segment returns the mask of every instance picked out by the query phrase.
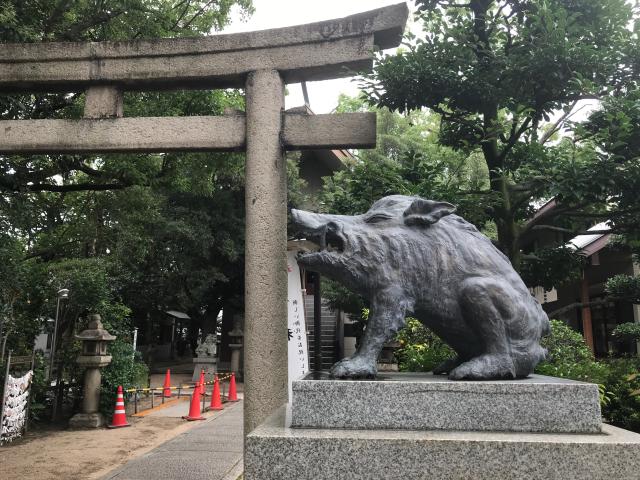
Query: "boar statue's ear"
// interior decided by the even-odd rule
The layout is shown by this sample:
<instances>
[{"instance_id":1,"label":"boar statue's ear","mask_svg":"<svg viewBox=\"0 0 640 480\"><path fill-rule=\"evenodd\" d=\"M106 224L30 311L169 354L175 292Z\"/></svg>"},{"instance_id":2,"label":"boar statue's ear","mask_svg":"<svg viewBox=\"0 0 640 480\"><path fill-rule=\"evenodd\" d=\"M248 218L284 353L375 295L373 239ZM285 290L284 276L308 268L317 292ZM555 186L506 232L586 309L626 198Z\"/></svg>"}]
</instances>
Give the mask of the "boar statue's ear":
<instances>
[{"instance_id":1,"label":"boar statue's ear","mask_svg":"<svg viewBox=\"0 0 640 480\"><path fill-rule=\"evenodd\" d=\"M405 225L418 225L427 226L435 223L445 216L453 213L456 209L455 205L445 202L440 202L416 198L413 202L403 213L404 221Z\"/></svg>"}]
</instances>

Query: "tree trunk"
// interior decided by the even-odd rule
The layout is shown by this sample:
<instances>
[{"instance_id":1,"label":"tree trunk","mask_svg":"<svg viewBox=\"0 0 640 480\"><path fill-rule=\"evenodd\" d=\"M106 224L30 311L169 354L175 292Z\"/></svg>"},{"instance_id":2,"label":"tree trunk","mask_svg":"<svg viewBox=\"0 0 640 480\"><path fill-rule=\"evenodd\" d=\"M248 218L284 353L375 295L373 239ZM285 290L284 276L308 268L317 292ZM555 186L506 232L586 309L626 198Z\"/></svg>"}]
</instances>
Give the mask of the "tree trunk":
<instances>
[{"instance_id":1,"label":"tree trunk","mask_svg":"<svg viewBox=\"0 0 640 480\"><path fill-rule=\"evenodd\" d=\"M511 198L507 179L502 172L504 165L498 146L498 141L496 133L498 120L498 105L493 105L486 108L483 117L485 138L481 144L483 154L489 170L490 184L490 189L500 195L500 204L493 213L493 218L497 225L498 237L498 243L502 252L510 259L515 269L519 270L521 261L518 238L518 229L511 203Z\"/></svg>"}]
</instances>

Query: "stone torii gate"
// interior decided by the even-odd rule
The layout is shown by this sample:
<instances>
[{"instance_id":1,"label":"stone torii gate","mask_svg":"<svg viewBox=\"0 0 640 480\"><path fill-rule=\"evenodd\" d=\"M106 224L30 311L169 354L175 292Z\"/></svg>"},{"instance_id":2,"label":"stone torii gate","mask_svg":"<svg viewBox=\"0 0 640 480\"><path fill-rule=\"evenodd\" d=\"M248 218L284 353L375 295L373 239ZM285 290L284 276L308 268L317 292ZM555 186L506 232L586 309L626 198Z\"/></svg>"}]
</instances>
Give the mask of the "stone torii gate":
<instances>
[{"instance_id":1,"label":"stone torii gate","mask_svg":"<svg viewBox=\"0 0 640 480\"><path fill-rule=\"evenodd\" d=\"M280 29L208 37L89 43L0 44L0 94L23 92L86 91L86 100L83 120L30 120L0 121L0 154L204 151L246 151L245 393L245 433L250 432L272 412L287 401L287 282L286 259L287 230L285 150L371 147L375 145L375 113L335 114L309 116L284 113L284 84L352 76L357 72L371 68L374 49L399 46L408 13L407 5L403 3L339 19ZM183 88L203 89L224 88L244 88L246 95L246 115L183 117L123 118L123 90L166 90Z\"/></svg>"}]
</instances>

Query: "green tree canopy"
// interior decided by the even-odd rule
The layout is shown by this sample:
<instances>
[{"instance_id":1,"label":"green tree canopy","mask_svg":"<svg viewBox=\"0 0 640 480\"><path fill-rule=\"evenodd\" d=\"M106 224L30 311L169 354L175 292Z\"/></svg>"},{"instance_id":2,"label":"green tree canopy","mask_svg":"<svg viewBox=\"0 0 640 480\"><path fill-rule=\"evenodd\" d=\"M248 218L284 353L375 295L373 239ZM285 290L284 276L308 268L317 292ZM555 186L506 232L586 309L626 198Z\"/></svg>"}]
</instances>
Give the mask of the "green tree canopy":
<instances>
[{"instance_id":1,"label":"green tree canopy","mask_svg":"<svg viewBox=\"0 0 640 480\"><path fill-rule=\"evenodd\" d=\"M29 348L34 337L55 313L57 289L64 287L71 291L61 319L61 331L70 332L89 310L101 313L108 328L125 339L135 322L139 324L171 307L191 312L196 329L217 316L223 302L236 300L242 293L244 166L241 154L168 154L144 155L0 155L0 290L2 326L11 348ZM227 25L232 6L248 16L252 11L251 0L181 1L157 0L118 0L114 1L62 0L47 2L27 0L0 0L0 42L94 41L206 35ZM167 92L125 92L125 116L176 116L221 114L225 108L243 108L245 102L240 91L203 90ZM0 95L0 119L81 118L83 110L84 92Z\"/></svg>"},{"instance_id":2,"label":"green tree canopy","mask_svg":"<svg viewBox=\"0 0 640 480\"><path fill-rule=\"evenodd\" d=\"M476 193L476 201L496 223L500 248L510 257L515 267L520 270L533 230L550 230L565 233L567 239L603 219L611 219L616 230L637 229L637 213L640 207L636 192L640 176L637 147L632 139L637 105L635 100L638 75L638 24L634 6L623 0L464 0L418 0L418 17L425 30L420 38L410 37L405 48L397 53L381 57L373 75L366 80L368 99L380 106L403 112L424 108L440 114L439 143L465 153L480 152L490 175L487 191ZM584 99L600 99L603 103L601 110L593 114L582 128L573 129L568 139L559 140L556 135L567 127L572 114ZM530 221L535 203L556 197L556 207Z\"/></svg>"}]
</instances>

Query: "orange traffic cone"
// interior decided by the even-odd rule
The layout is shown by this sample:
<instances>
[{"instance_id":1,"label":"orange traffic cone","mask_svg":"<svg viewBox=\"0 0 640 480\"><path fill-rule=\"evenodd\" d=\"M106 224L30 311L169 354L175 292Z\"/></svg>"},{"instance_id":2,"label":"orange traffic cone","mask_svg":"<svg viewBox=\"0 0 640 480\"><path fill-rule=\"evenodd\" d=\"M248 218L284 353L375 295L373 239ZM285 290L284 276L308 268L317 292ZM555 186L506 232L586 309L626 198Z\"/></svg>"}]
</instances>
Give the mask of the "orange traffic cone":
<instances>
[{"instance_id":1,"label":"orange traffic cone","mask_svg":"<svg viewBox=\"0 0 640 480\"><path fill-rule=\"evenodd\" d=\"M238 401L236 388L235 373L231 373L231 375L228 394L227 401L231 402L235 402Z\"/></svg>"},{"instance_id":2,"label":"orange traffic cone","mask_svg":"<svg viewBox=\"0 0 640 480\"><path fill-rule=\"evenodd\" d=\"M194 388L191 400L189 413L188 416L181 417L189 421L202 420L206 419L201 415L200 406L200 384L198 383Z\"/></svg>"},{"instance_id":3,"label":"orange traffic cone","mask_svg":"<svg viewBox=\"0 0 640 480\"><path fill-rule=\"evenodd\" d=\"M131 425L126 421L125 405L124 407L123 391L122 386L118 386L115 408L111 424L108 425L108 428L116 428L127 427Z\"/></svg>"},{"instance_id":4,"label":"orange traffic cone","mask_svg":"<svg viewBox=\"0 0 640 480\"><path fill-rule=\"evenodd\" d=\"M223 406L221 400L220 389L219 384L219 380L217 375L215 375L214 385L212 395L211 402L208 410L222 410Z\"/></svg>"},{"instance_id":5,"label":"orange traffic cone","mask_svg":"<svg viewBox=\"0 0 640 480\"><path fill-rule=\"evenodd\" d=\"M172 396L171 390L171 386L170 369L167 369L165 377L163 395L163 397L168 398Z\"/></svg>"},{"instance_id":6,"label":"orange traffic cone","mask_svg":"<svg viewBox=\"0 0 640 480\"><path fill-rule=\"evenodd\" d=\"M204 369L201 369L201 372L199 380L200 388L200 394L203 395L205 394L205 374Z\"/></svg>"}]
</instances>

